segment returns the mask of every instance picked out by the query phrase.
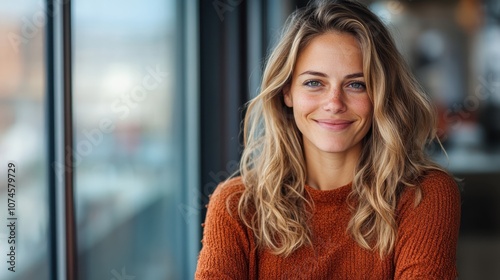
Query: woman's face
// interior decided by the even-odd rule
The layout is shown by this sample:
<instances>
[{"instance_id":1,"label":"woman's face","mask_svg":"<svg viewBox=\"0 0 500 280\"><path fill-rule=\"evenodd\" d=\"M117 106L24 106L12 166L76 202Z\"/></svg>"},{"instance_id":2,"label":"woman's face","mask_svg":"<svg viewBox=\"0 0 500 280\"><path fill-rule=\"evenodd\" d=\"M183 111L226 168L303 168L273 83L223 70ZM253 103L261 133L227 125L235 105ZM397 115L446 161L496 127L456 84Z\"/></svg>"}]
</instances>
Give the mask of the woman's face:
<instances>
[{"instance_id":1,"label":"woman's face","mask_svg":"<svg viewBox=\"0 0 500 280\"><path fill-rule=\"evenodd\" d=\"M361 150L362 140L371 127L373 106L366 89L363 72L362 53L357 41L352 35L344 33L328 32L314 38L299 54L295 67L291 83L284 91L284 100L286 105L293 108L294 119L303 136L303 144L306 151L313 149L328 153L348 153Z\"/></svg>"}]
</instances>

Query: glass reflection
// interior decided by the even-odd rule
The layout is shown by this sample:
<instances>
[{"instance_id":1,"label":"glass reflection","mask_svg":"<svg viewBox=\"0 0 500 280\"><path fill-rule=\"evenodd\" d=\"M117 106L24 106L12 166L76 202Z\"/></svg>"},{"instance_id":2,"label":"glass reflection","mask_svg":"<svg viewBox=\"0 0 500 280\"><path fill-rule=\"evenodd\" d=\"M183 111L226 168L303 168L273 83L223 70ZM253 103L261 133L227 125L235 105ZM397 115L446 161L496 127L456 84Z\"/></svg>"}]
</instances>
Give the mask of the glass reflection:
<instances>
[{"instance_id":1,"label":"glass reflection","mask_svg":"<svg viewBox=\"0 0 500 280\"><path fill-rule=\"evenodd\" d=\"M45 114L44 100L45 96L45 70L44 51L45 13L43 4L38 1L1 1L0 6L0 123L0 200L1 209L0 218L2 225L0 232L1 254L0 279L32 279L35 274L37 279L48 279L48 195L46 172L47 172L46 137L44 118ZM7 192L7 166L9 162L15 163L15 192ZM16 217L14 235L7 226L7 217ZM10 246L14 246L15 263L7 263L13 258L5 256L12 253ZM14 211L13 216L8 213L8 198L12 204Z\"/></svg>"},{"instance_id":2,"label":"glass reflection","mask_svg":"<svg viewBox=\"0 0 500 280\"><path fill-rule=\"evenodd\" d=\"M110 279L119 275L128 275L143 279L178 279L180 275L183 239L178 230L183 222L176 208L181 196L180 177L182 173L179 164L181 145L178 104L180 99L175 83L176 77L176 3L172 1L151 0L145 1L96 1L73 1L74 70L73 74L74 98L76 178L75 177L81 279Z\"/></svg>"}]
</instances>

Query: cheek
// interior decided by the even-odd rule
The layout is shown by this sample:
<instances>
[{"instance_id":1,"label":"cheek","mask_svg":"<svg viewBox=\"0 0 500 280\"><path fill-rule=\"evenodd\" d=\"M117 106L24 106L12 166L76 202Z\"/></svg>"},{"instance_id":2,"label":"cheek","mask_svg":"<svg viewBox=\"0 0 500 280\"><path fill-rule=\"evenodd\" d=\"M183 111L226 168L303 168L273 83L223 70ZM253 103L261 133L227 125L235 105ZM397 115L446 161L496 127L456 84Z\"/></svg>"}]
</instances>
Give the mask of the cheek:
<instances>
[{"instance_id":1,"label":"cheek","mask_svg":"<svg viewBox=\"0 0 500 280\"><path fill-rule=\"evenodd\" d=\"M296 112L297 116L301 115L305 115L310 113L317 109L318 107L317 101L314 97L308 96L304 94L302 94L294 97L294 112Z\"/></svg>"},{"instance_id":2,"label":"cheek","mask_svg":"<svg viewBox=\"0 0 500 280\"><path fill-rule=\"evenodd\" d=\"M315 111L315 105L312 99L308 98L303 95L296 94L293 98L294 103L293 104L293 114L294 120L297 126L302 133L305 128L308 117L311 113Z\"/></svg>"},{"instance_id":3,"label":"cheek","mask_svg":"<svg viewBox=\"0 0 500 280\"><path fill-rule=\"evenodd\" d=\"M371 122L373 114L373 106L369 98L366 96L367 97L356 101L353 105L355 109L357 115L367 120L367 122Z\"/></svg>"}]
</instances>

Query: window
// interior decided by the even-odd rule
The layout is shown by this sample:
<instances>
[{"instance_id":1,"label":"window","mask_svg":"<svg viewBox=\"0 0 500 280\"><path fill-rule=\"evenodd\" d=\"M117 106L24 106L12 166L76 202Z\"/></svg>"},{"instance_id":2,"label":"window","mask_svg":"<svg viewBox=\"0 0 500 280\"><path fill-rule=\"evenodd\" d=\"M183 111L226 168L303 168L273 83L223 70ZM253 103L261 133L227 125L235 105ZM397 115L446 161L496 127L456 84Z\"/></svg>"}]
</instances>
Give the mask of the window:
<instances>
[{"instance_id":1,"label":"window","mask_svg":"<svg viewBox=\"0 0 500 280\"><path fill-rule=\"evenodd\" d=\"M64 205L64 197L55 195L51 181L54 154L72 155L75 218L77 235L77 279L187 279L192 277L199 247L199 215L187 218L181 210L188 202L189 193L197 188L198 172L194 163L198 162L197 115L197 60L196 49L197 15L194 1L132 0L125 1L69 0L30 1L0 3L1 24L0 57L2 63L0 79L0 148L2 171L0 192L2 225L7 219L7 163L14 163L16 167L15 217L16 259L15 273L8 271L5 259L5 250L10 231L0 230L2 261L0 279L67 279L58 267L66 261L59 241L70 238L59 231L64 225L57 224L58 230L50 227L60 222L57 213L50 212L54 203ZM72 103L64 105L72 110L69 132L73 137L72 145L63 146L57 140L60 133L51 122L54 114L57 122L65 118L53 112L59 104L52 98L57 79L49 69L59 68L61 53L51 54L51 50L62 52L53 45L51 34L62 39L70 39L72 74L63 81L71 86ZM47 12L47 2L59 7L71 3L71 20L71 37L51 25L61 24L58 12Z\"/></svg>"},{"instance_id":2,"label":"window","mask_svg":"<svg viewBox=\"0 0 500 280\"><path fill-rule=\"evenodd\" d=\"M179 40L182 30L179 26L178 2L157 0L105 1L73 0L73 85L75 184L79 262L79 279L107 279L127 275L143 279L185 279L183 266L186 238L182 233L185 223L177 208L186 190L183 175L183 105L179 53Z\"/></svg>"},{"instance_id":3,"label":"window","mask_svg":"<svg viewBox=\"0 0 500 280\"><path fill-rule=\"evenodd\" d=\"M49 279L48 268L49 256L48 243L48 187L46 175L47 164L45 118L45 71L44 48L45 18L44 7L38 1L31 0L27 1L4 1L0 3L0 60L2 64L0 68L0 181L0 203L1 207L0 216L2 223L0 232L1 254L0 279L32 279L35 274L37 279ZM7 163L13 163L15 167L13 187L7 185ZM7 228L11 221L15 224L11 228ZM8 217L14 217L18 220L7 220ZM7 192L7 188L16 190L14 192ZM16 272L8 271L9 267ZM14 250L9 246L15 246Z\"/></svg>"}]
</instances>

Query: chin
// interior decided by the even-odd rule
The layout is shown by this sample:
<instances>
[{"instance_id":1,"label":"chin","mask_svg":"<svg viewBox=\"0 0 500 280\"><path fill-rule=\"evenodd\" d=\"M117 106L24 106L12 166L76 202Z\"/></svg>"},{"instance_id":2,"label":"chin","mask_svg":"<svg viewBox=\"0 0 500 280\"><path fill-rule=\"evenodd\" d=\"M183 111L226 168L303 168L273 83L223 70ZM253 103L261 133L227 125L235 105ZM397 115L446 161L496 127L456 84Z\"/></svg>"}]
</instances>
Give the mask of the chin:
<instances>
[{"instance_id":1,"label":"chin","mask_svg":"<svg viewBox=\"0 0 500 280\"><path fill-rule=\"evenodd\" d=\"M315 142L311 143L318 149L321 151L329 153L342 153L347 152L353 150L361 149L362 147L362 141L357 141L357 139L352 139L356 141L349 141L349 139L336 139L336 141L335 141L324 139L324 141L318 141L314 143Z\"/></svg>"}]
</instances>

